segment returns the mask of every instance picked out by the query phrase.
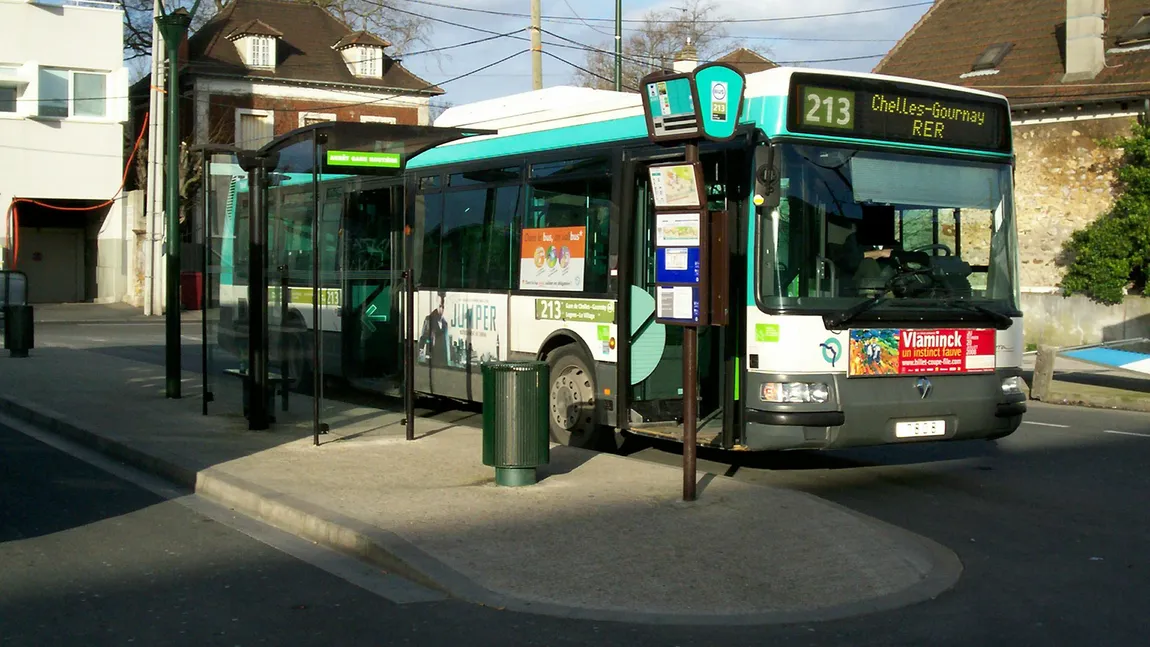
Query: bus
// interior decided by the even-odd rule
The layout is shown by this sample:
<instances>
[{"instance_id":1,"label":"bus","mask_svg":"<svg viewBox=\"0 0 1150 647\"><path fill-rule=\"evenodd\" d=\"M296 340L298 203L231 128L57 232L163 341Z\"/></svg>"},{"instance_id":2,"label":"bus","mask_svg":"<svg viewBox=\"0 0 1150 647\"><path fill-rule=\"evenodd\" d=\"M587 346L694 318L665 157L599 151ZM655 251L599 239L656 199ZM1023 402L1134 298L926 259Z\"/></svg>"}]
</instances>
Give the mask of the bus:
<instances>
[{"instance_id":1,"label":"bus","mask_svg":"<svg viewBox=\"0 0 1150 647\"><path fill-rule=\"evenodd\" d=\"M982 91L898 77L803 68L778 68L747 75L743 107L734 139L700 144L707 210L726 220L729 235L717 253L729 294L728 322L701 328L698 341L697 436L699 445L742 451L813 449L1005 437L1017 429L1026 410L1021 368L1022 338L1010 112L1004 97ZM273 292L272 323L283 331L289 372L306 377L313 355L328 373L383 392L399 393L406 379L420 395L482 402L482 363L493 360L544 360L549 366L549 421L553 441L588 448L612 448L621 433L681 441L683 426L683 328L656 322L654 205L648 167L684 158L683 146L650 143L639 95L563 86L450 108L434 126L474 129L479 133L427 146L388 176L342 167L313 176L282 174L268 188L269 244L285 293ZM225 245L221 291L222 329L231 330L243 289L242 254ZM245 246L246 181L234 181L226 223L233 249ZM312 349L311 236L319 236L322 349Z\"/></svg>"}]
</instances>

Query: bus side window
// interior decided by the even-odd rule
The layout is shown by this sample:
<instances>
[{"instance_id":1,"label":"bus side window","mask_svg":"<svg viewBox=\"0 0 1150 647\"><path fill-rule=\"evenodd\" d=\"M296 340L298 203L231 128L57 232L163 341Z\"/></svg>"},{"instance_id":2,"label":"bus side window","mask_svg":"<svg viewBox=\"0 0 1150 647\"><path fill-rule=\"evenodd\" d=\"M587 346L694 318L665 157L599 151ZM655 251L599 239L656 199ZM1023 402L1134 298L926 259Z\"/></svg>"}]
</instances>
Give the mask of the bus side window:
<instances>
[{"instance_id":1,"label":"bus side window","mask_svg":"<svg viewBox=\"0 0 1150 647\"><path fill-rule=\"evenodd\" d=\"M529 201L530 209L524 228L584 227L585 231L585 266L583 291L603 294L608 290L609 225L611 206L611 179L606 177L536 182L531 185Z\"/></svg>"},{"instance_id":2,"label":"bus side window","mask_svg":"<svg viewBox=\"0 0 1150 647\"><path fill-rule=\"evenodd\" d=\"M412 234L414 240L412 265L417 273L415 278L416 284L421 287L432 288L440 287L440 250L442 238L443 202L443 194L438 192L417 195L415 201L415 227Z\"/></svg>"}]
</instances>

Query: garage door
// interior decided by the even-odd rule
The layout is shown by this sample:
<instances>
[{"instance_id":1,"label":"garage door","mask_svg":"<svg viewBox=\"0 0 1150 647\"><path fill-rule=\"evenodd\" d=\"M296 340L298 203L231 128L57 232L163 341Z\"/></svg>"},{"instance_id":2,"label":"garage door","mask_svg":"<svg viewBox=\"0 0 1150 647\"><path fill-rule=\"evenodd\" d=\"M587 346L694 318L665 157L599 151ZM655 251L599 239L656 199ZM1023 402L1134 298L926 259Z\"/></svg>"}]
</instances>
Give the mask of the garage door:
<instances>
[{"instance_id":1,"label":"garage door","mask_svg":"<svg viewBox=\"0 0 1150 647\"><path fill-rule=\"evenodd\" d=\"M47 303L80 302L83 296L83 241L84 231L79 229L33 228L21 227L18 269L26 273L29 285L30 303Z\"/></svg>"}]
</instances>

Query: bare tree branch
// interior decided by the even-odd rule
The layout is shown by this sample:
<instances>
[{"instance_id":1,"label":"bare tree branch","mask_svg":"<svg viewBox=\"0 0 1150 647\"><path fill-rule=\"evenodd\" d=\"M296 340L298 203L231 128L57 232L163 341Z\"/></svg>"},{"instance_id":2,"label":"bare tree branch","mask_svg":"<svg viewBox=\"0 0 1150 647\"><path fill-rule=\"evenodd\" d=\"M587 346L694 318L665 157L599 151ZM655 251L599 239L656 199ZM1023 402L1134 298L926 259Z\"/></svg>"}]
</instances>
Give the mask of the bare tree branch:
<instances>
[{"instance_id":1,"label":"bare tree branch","mask_svg":"<svg viewBox=\"0 0 1150 647\"><path fill-rule=\"evenodd\" d=\"M392 57L397 57L419 45L429 45L432 31L432 22L426 19L392 10L392 0L293 0L307 3L314 2L354 30L366 30L391 42L393 46L388 52ZM125 59L151 55L153 17L152 0L118 0L124 12L124 41ZM202 4L193 18L191 29L193 33L212 17L227 7L231 0L213 0L212 5ZM163 6L169 12L181 7L190 9L195 0L167 0Z\"/></svg>"},{"instance_id":2,"label":"bare tree branch","mask_svg":"<svg viewBox=\"0 0 1150 647\"><path fill-rule=\"evenodd\" d=\"M697 49L699 61L712 60L738 45L731 41L724 20L728 17L720 14L717 0L685 0L684 4L676 8L648 11L637 29L624 40L622 66L622 87L638 88L642 77L654 71L671 69L676 55L689 43ZM603 43L587 53L584 65L585 70L575 72L575 80L580 85L601 89L613 89L614 69L614 43Z\"/></svg>"}]
</instances>

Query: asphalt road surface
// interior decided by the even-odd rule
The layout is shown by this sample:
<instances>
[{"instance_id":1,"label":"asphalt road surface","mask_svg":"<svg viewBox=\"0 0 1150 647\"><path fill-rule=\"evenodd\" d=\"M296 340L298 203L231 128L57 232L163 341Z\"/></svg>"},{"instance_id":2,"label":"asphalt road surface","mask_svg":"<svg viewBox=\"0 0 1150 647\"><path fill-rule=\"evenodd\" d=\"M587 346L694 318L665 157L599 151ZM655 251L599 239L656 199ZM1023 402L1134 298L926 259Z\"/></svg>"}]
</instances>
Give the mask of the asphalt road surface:
<instances>
[{"instance_id":1,"label":"asphalt road surface","mask_svg":"<svg viewBox=\"0 0 1150 647\"><path fill-rule=\"evenodd\" d=\"M796 645L1066 645L1146 645L1150 629L1150 478L1150 415L1034 405L1021 431L1000 441L890 447L834 452L737 456L701 452L699 470L801 490L930 537L957 552L965 569L956 587L936 599L896 611L833 622L769 627L693 628L620 625L522 615L447 600L413 601L420 593L383 576L296 547L282 538L272 541L238 520L208 515L183 499L169 500L10 430L0 428L0 644L329 645L761 645L781 641ZM130 358L162 363L163 326L144 325L48 326L38 328L36 341L135 356ZM658 444L633 452L636 458L678 465L678 447ZM744 550L770 550L748 537L744 545L727 547L733 560ZM591 548L595 538L578 538Z\"/></svg>"}]
</instances>

